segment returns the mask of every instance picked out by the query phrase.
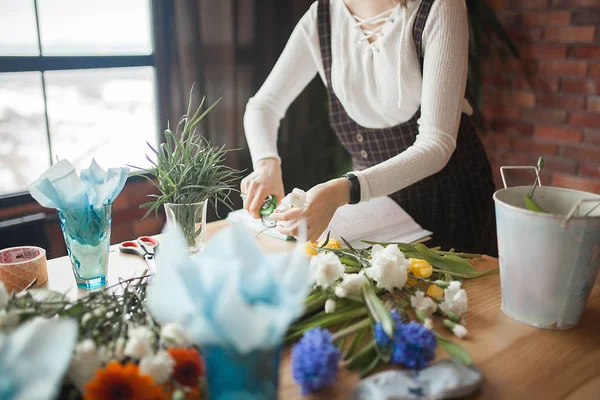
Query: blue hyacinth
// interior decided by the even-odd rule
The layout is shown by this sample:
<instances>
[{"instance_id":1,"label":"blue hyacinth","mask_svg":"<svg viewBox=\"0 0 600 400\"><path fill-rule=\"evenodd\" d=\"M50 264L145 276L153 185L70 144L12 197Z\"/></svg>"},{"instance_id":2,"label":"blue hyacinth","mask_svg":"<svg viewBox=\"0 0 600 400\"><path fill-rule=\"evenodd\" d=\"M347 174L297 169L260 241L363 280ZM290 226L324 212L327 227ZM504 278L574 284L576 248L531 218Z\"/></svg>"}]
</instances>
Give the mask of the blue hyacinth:
<instances>
[{"instance_id":1,"label":"blue hyacinth","mask_svg":"<svg viewBox=\"0 0 600 400\"><path fill-rule=\"evenodd\" d=\"M302 395L306 395L312 392L333 384L337 378L338 366L341 356L339 350L332 342L332 336L329 331L321 328L314 328L304 333L303 337L292 347L292 374L295 382L301 385L301 391Z\"/></svg>"},{"instance_id":2,"label":"blue hyacinth","mask_svg":"<svg viewBox=\"0 0 600 400\"><path fill-rule=\"evenodd\" d=\"M377 322L375 325L374 332L375 340L380 348L384 348L390 346L392 343L392 339L387 335L383 329L381 322ZM404 320L403 316L401 316L397 309L393 309L390 313L394 321L396 327L401 325Z\"/></svg>"},{"instance_id":3,"label":"blue hyacinth","mask_svg":"<svg viewBox=\"0 0 600 400\"><path fill-rule=\"evenodd\" d=\"M417 322L412 321L408 323L399 325L395 333L394 345L391 362L395 364L399 364L411 369L421 369L425 367L427 363L435 358L435 350L437 343L434 333Z\"/></svg>"},{"instance_id":4,"label":"blue hyacinth","mask_svg":"<svg viewBox=\"0 0 600 400\"><path fill-rule=\"evenodd\" d=\"M427 363L435 358L435 350L437 343L434 333L420 324L416 322L403 323L402 318L396 309L390 311L395 323L394 338L390 338L383 330L382 326L379 322L375 325L374 334L376 342L380 348L385 348L392 347L391 362L412 369L421 369L427 365Z\"/></svg>"}]
</instances>

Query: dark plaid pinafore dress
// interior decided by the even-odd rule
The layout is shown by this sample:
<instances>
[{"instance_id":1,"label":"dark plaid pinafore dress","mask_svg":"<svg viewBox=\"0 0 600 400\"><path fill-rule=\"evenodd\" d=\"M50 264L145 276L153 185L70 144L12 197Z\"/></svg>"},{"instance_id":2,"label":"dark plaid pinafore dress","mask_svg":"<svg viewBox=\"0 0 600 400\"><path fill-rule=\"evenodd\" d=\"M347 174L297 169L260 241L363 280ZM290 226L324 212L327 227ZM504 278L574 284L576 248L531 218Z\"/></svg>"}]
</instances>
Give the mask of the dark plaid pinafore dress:
<instances>
[{"instance_id":1,"label":"dark plaid pinafore dress","mask_svg":"<svg viewBox=\"0 0 600 400\"><path fill-rule=\"evenodd\" d=\"M431 230L434 234L429 246L440 246L444 249L454 248L458 251L485 253L495 257L497 250L494 209L492 196L495 189L491 168L483 146L468 116L464 113L461 118L456 148L447 165L439 172L389 196L407 211L423 228ZM418 131L419 110L409 121L390 128L376 129L362 127L350 118L332 89L331 68L332 60L331 41L330 6L329 0L318 0L318 28L321 53L325 72L330 109L329 116L330 125L352 157L354 170L363 170L395 156L414 144ZM413 27L413 37L422 68L423 62L422 35L433 0L422 0Z\"/></svg>"}]
</instances>

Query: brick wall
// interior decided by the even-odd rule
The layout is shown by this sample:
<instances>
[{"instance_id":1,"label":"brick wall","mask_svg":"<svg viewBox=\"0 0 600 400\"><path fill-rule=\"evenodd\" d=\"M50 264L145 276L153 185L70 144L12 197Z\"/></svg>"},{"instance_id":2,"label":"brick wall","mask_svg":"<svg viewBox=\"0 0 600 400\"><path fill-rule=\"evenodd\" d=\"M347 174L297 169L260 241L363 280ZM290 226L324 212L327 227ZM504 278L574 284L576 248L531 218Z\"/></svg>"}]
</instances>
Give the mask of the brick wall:
<instances>
[{"instance_id":1,"label":"brick wall","mask_svg":"<svg viewBox=\"0 0 600 400\"><path fill-rule=\"evenodd\" d=\"M500 165L535 165L538 157L543 156L546 164L543 183L600 193L600 0L489 0L521 51L521 60L506 58L494 51L487 55L482 66L484 93L483 113L488 122L489 133L484 140L496 174L497 186L500 187L499 170ZM516 184L530 184L533 177L531 173L511 173L510 180Z\"/></svg>"}]
</instances>

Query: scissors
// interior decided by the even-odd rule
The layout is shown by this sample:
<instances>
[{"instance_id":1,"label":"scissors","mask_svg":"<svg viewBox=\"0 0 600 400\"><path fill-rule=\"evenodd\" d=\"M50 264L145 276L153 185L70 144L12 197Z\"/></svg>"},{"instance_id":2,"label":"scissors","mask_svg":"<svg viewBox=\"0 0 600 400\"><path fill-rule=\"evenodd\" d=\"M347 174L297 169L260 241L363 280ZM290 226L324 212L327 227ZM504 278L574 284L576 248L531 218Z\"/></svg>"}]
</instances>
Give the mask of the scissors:
<instances>
[{"instance_id":1,"label":"scissors","mask_svg":"<svg viewBox=\"0 0 600 400\"><path fill-rule=\"evenodd\" d=\"M270 216L275 210L277 206L277 197L273 195L269 195L265 200L259 212L261 219L262 224L267 228L274 228L276 225L276 221L270 220Z\"/></svg>"},{"instance_id":2,"label":"scissors","mask_svg":"<svg viewBox=\"0 0 600 400\"><path fill-rule=\"evenodd\" d=\"M156 267L154 255L154 249L158 246L159 242L155 239L151 237L145 236L141 236L135 240L122 242L119 246L119 250L123 253L138 255L145 260L151 274L156 272Z\"/></svg>"}]
</instances>

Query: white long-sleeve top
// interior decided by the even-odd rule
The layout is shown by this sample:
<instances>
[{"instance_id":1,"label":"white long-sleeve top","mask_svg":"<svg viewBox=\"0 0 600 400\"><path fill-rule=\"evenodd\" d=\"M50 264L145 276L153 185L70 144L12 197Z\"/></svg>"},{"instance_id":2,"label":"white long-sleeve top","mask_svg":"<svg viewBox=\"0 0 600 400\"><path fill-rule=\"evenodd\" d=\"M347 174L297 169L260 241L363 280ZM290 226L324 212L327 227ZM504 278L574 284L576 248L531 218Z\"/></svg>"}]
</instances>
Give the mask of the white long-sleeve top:
<instances>
[{"instance_id":1,"label":"white long-sleeve top","mask_svg":"<svg viewBox=\"0 0 600 400\"><path fill-rule=\"evenodd\" d=\"M372 31L363 30L360 19L352 15L342 0L331 0L332 88L348 115L358 124L368 128L392 127L409 120L421 106L419 130L415 143L404 151L386 161L361 171L355 171L361 184L361 200L388 195L438 172L446 165L455 148L461 113L472 114L472 109L464 97L468 64L468 21L465 0L438 0L433 3L423 34L424 66L422 76L412 34L413 26L420 0L409 2L407 7L398 6L385 15L385 23L376 33L377 38L371 44L366 38ZM275 66L259 91L247 104L244 120L245 132L253 163L265 158L278 158L277 137L280 122L291 103L318 73L327 85L320 50L317 23L317 5L316 1L298 23Z\"/></svg>"}]
</instances>

